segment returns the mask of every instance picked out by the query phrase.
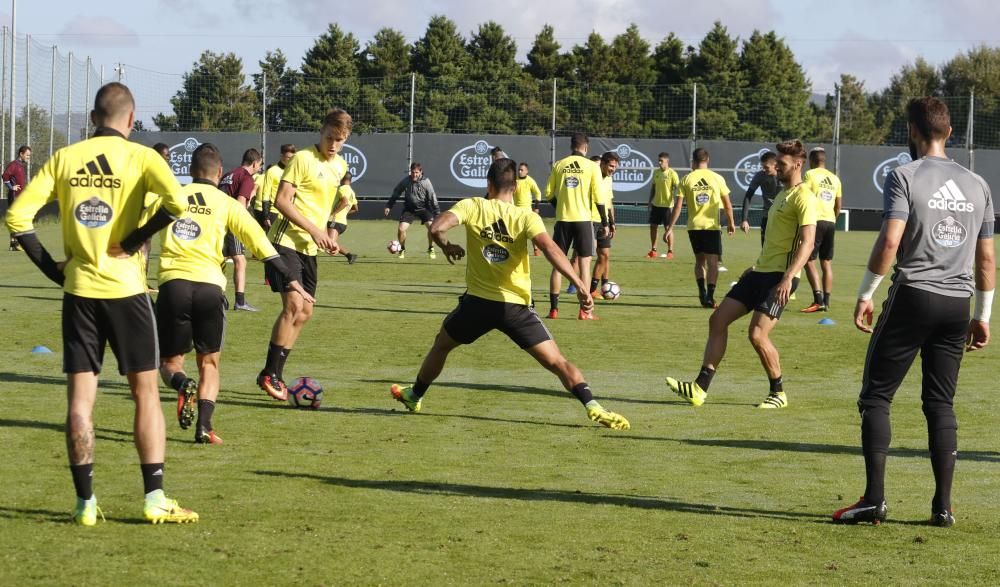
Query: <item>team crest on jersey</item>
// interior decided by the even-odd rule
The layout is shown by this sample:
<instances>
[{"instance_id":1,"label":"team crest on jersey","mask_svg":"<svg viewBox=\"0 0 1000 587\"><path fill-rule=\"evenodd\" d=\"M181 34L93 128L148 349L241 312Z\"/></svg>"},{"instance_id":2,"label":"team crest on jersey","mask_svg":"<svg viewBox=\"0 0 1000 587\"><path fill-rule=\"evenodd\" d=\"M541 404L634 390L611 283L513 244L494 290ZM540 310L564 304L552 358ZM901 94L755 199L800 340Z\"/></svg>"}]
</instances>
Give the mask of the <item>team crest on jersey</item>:
<instances>
[{"instance_id":1,"label":"team crest on jersey","mask_svg":"<svg viewBox=\"0 0 1000 587\"><path fill-rule=\"evenodd\" d=\"M565 179L565 184L568 189L573 189L579 187L580 181L578 177L570 175L567 175Z\"/></svg>"},{"instance_id":2,"label":"team crest on jersey","mask_svg":"<svg viewBox=\"0 0 1000 587\"><path fill-rule=\"evenodd\" d=\"M197 222L190 218L183 218L174 222L171 229L172 232L175 237L181 240L190 241L197 239L201 233L201 229Z\"/></svg>"},{"instance_id":3,"label":"team crest on jersey","mask_svg":"<svg viewBox=\"0 0 1000 587\"><path fill-rule=\"evenodd\" d=\"M510 252L505 248L495 243L491 243L482 249L482 254L486 261L492 264L502 263L508 260L510 256Z\"/></svg>"},{"instance_id":4,"label":"team crest on jersey","mask_svg":"<svg viewBox=\"0 0 1000 587\"><path fill-rule=\"evenodd\" d=\"M936 243L942 246L952 248L957 247L963 244L967 238L968 232L962 223L950 216L949 216L934 225L931 231L932 237Z\"/></svg>"},{"instance_id":5,"label":"team crest on jersey","mask_svg":"<svg viewBox=\"0 0 1000 587\"><path fill-rule=\"evenodd\" d=\"M110 222L113 216L113 212L112 207L95 196L79 204L74 211L75 218L84 226L88 228L98 228L102 227Z\"/></svg>"}]
</instances>

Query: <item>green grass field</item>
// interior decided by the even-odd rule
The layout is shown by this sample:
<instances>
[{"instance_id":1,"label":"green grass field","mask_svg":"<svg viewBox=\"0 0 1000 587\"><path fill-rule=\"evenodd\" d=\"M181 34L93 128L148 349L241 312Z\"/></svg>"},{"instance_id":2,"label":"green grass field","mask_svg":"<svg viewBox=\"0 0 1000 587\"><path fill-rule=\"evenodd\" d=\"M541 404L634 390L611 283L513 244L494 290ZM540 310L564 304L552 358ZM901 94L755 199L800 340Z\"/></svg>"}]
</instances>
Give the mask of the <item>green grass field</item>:
<instances>
[{"instance_id":1,"label":"green grass field","mask_svg":"<svg viewBox=\"0 0 1000 587\"><path fill-rule=\"evenodd\" d=\"M791 407L778 412L751 409L767 394L767 380L745 335L746 319L733 326L729 350L704 407L694 409L665 390L664 375L692 378L699 368L709 312L698 307L687 238L681 232L675 261L647 261L647 228L622 228L613 248L612 276L625 290L620 301L598 305L599 323L566 318L548 324L566 355L580 366L601 402L631 419L632 431L614 432L590 423L580 405L546 372L499 333L456 351L419 415L407 414L387 393L391 382L410 382L442 319L463 289L464 267L422 258L423 233L412 231L409 260L395 261L384 250L395 224L354 221L342 241L363 256L356 265L321 257L317 310L288 361L285 376L314 375L327 389L321 411L304 413L270 400L254 386L280 300L262 285L260 264L251 262L248 299L263 312L230 314L215 424L226 445L202 447L176 425L173 392L161 391L168 425L167 493L202 515L198 525L154 527L141 523L142 484L131 434L132 400L109 352L96 411L95 490L108 521L88 530L68 523L74 500L63 440L64 399L59 320L61 294L20 254L0 253L0 318L5 334L0 367L0 584L95 584L435 584L1000 584L1000 459L995 347L966 357L958 400L961 451L954 497L958 525L946 530L926 526L933 486L919 397L919 369L914 369L895 400L893 450L886 479L891 521L880 527L838 527L828 523L830 512L858 499L864 480L855 403L867 338L850 324L854 295L874 233L838 234L833 327L817 326L820 316L798 314L810 296L803 290L775 331ZM727 239L721 293L757 255L758 234ZM533 260L539 311L547 311L547 263ZM54 225L41 230L51 250L59 240ZM55 354L29 354L40 343Z\"/></svg>"}]
</instances>

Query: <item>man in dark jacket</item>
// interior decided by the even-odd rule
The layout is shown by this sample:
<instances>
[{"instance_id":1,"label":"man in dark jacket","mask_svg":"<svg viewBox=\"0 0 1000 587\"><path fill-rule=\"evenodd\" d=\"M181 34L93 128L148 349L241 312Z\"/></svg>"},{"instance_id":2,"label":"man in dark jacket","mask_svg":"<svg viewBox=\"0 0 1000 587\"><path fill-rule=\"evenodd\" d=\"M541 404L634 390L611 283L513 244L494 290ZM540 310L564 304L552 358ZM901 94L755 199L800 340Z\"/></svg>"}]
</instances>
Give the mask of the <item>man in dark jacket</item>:
<instances>
[{"instance_id":1,"label":"man in dark jacket","mask_svg":"<svg viewBox=\"0 0 1000 587\"><path fill-rule=\"evenodd\" d=\"M2 180L7 190L8 207L12 206L16 198L27 184L28 178L27 168L31 157L31 148L28 146L21 146L18 151L18 157L7 165L2 175ZM9 247L10 251L16 251L20 250L16 239L11 236Z\"/></svg>"},{"instance_id":2,"label":"man in dark jacket","mask_svg":"<svg viewBox=\"0 0 1000 587\"><path fill-rule=\"evenodd\" d=\"M432 237L430 231L431 223L440 212L435 192L430 180L423 176L421 163L411 163L409 174L398 183L386 205L384 215L388 217L391 209L396 201L402 196L403 208L399 218L398 231L398 240L402 247L398 257L401 259L405 258L405 246L407 230L412 222L418 218L428 231L428 256L432 259L436 258Z\"/></svg>"}]
</instances>

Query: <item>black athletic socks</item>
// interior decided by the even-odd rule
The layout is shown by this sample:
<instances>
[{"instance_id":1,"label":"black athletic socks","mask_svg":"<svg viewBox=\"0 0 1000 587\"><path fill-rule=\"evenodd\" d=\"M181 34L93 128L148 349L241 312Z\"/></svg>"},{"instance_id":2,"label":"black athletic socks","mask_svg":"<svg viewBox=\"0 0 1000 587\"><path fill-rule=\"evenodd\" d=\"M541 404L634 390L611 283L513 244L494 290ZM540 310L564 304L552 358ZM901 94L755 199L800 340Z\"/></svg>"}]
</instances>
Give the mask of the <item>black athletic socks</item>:
<instances>
[{"instance_id":1,"label":"black athletic socks","mask_svg":"<svg viewBox=\"0 0 1000 587\"><path fill-rule=\"evenodd\" d=\"M715 374L715 370L710 368L707 366L703 366L700 371L695 381L701 389L707 392L710 385Z\"/></svg>"},{"instance_id":2,"label":"black athletic socks","mask_svg":"<svg viewBox=\"0 0 1000 587\"><path fill-rule=\"evenodd\" d=\"M288 356L292 349L287 349L273 343L269 343L267 358L264 370L268 373L277 375L280 379L283 373L283 369Z\"/></svg>"},{"instance_id":3,"label":"black athletic socks","mask_svg":"<svg viewBox=\"0 0 1000 587\"><path fill-rule=\"evenodd\" d=\"M600 282L602 286L608 283L610 279L606 278L602 278L600 281Z\"/></svg>"},{"instance_id":4,"label":"black athletic socks","mask_svg":"<svg viewBox=\"0 0 1000 587\"><path fill-rule=\"evenodd\" d=\"M704 302L706 295L706 288L704 279L696 279L697 283L699 292L699 299Z\"/></svg>"},{"instance_id":5,"label":"black athletic socks","mask_svg":"<svg viewBox=\"0 0 1000 587\"><path fill-rule=\"evenodd\" d=\"M418 399L422 398L428 389L430 385L429 383L424 383L417 377L414 382L412 389L412 393L414 397Z\"/></svg>"},{"instance_id":6,"label":"black athletic socks","mask_svg":"<svg viewBox=\"0 0 1000 587\"><path fill-rule=\"evenodd\" d=\"M822 305L826 307L830 307L830 300L831 292L823 292L822 297Z\"/></svg>"},{"instance_id":7,"label":"black athletic socks","mask_svg":"<svg viewBox=\"0 0 1000 587\"><path fill-rule=\"evenodd\" d=\"M236 292L235 295L235 304L238 305L246 305L245 292Z\"/></svg>"},{"instance_id":8,"label":"black athletic socks","mask_svg":"<svg viewBox=\"0 0 1000 587\"><path fill-rule=\"evenodd\" d=\"M202 430L207 432L213 430L212 417L214 412L215 402L208 400L198 400L197 404L198 406L198 430Z\"/></svg>"},{"instance_id":9,"label":"black athletic socks","mask_svg":"<svg viewBox=\"0 0 1000 587\"><path fill-rule=\"evenodd\" d=\"M92 483L93 471L93 464L74 465L70 465L70 468L77 497L84 500L89 500L93 495Z\"/></svg>"},{"instance_id":10,"label":"black athletic socks","mask_svg":"<svg viewBox=\"0 0 1000 587\"><path fill-rule=\"evenodd\" d=\"M951 490L957 456L957 451L936 451L931 453L931 462L935 480L935 493L932 502L932 512L950 511L951 507Z\"/></svg>"},{"instance_id":11,"label":"black athletic socks","mask_svg":"<svg viewBox=\"0 0 1000 587\"><path fill-rule=\"evenodd\" d=\"M593 401L593 397L592 392L589 386L586 382L578 384L572 388L571 392L585 407L589 401Z\"/></svg>"},{"instance_id":12,"label":"black athletic socks","mask_svg":"<svg viewBox=\"0 0 1000 587\"><path fill-rule=\"evenodd\" d=\"M783 383L782 376L779 375L777 378L769 378L770 388L770 393L776 393L783 392Z\"/></svg>"},{"instance_id":13,"label":"black athletic socks","mask_svg":"<svg viewBox=\"0 0 1000 587\"><path fill-rule=\"evenodd\" d=\"M144 493L147 494L154 491L163 489L163 485L164 463L154 463L150 464L140 464L142 473L144 486Z\"/></svg>"},{"instance_id":14,"label":"black athletic socks","mask_svg":"<svg viewBox=\"0 0 1000 587\"><path fill-rule=\"evenodd\" d=\"M716 284L712 283L707 285L706 292L706 300L714 300L714 296L716 287Z\"/></svg>"},{"instance_id":15,"label":"black athletic socks","mask_svg":"<svg viewBox=\"0 0 1000 587\"><path fill-rule=\"evenodd\" d=\"M823 293L824 292L820 291L814 290L813 294L814 296L814 303L820 305L822 305L824 300Z\"/></svg>"},{"instance_id":16,"label":"black athletic socks","mask_svg":"<svg viewBox=\"0 0 1000 587\"><path fill-rule=\"evenodd\" d=\"M183 390L185 384L188 378L184 372L176 372L171 376L170 385L173 389L179 392Z\"/></svg>"},{"instance_id":17,"label":"black athletic socks","mask_svg":"<svg viewBox=\"0 0 1000 587\"><path fill-rule=\"evenodd\" d=\"M550 309L554 310L558 309L559 299L559 295L561 295L557 293L553 294L550 293Z\"/></svg>"},{"instance_id":18,"label":"black athletic socks","mask_svg":"<svg viewBox=\"0 0 1000 587\"><path fill-rule=\"evenodd\" d=\"M596 291L600 282L598 279L594 278L591 279L590 290L591 292Z\"/></svg>"}]
</instances>

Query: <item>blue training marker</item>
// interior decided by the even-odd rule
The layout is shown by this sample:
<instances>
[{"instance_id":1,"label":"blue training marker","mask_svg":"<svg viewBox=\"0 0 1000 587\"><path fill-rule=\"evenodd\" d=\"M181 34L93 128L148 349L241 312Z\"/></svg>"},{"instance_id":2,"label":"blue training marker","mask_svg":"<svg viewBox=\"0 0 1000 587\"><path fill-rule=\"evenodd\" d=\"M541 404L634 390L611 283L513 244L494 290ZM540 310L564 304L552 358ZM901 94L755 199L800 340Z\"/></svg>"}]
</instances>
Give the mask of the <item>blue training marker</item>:
<instances>
[{"instance_id":1,"label":"blue training marker","mask_svg":"<svg viewBox=\"0 0 1000 587\"><path fill-rule=\"evenodd\" d=\"M836 323L833 319L829 318L822 318L817 324L827 326L831 325L835 325Z\"/></svg>"},{"instance_id":2,"label":"blue training marker","mask_svg":"<svg viewBox=\"0 0 1000 587\"><path fill-rule=\"evenodd\" d=\"M37 345L31 349L30 353L51 354L52 352L50 349L43 345Z\"/></svg>"}]
</instances>

